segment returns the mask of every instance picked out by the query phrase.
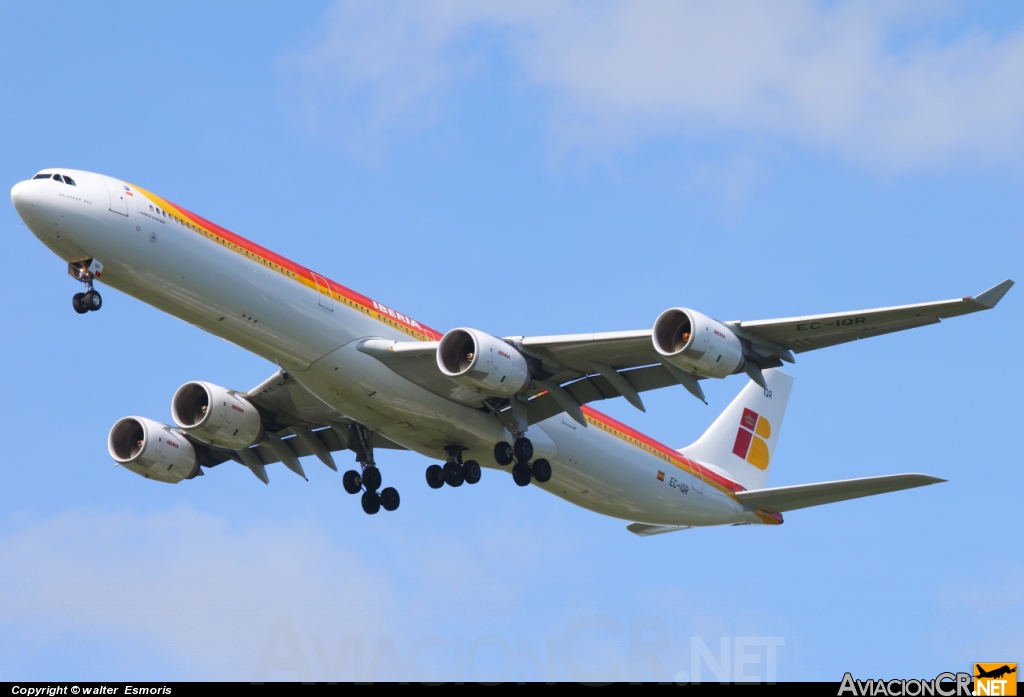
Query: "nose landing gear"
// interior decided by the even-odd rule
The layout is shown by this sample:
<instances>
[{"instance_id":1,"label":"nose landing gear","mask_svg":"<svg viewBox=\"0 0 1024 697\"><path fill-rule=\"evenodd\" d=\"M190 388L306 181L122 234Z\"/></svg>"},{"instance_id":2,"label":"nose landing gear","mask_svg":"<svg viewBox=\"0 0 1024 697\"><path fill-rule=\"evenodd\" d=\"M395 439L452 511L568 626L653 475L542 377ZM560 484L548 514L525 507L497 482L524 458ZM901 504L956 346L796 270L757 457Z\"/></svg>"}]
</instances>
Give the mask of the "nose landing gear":
<instances>
[{"instance_id":1,"label":"nose landing gear","mask_svg":"<svg viewBox=\"0 0 1024 697\"><path fill-rule=\"evenodd\" d=\"M69 274L74 278L84 284L87 292L75 294L72 300L73 308L79 315L91 311L98 311L102 306L102 296L93 289L93 279L102 274L102 264L95 260L87 260L89 261L69 264Z\"/></svg>"}]
</instances>

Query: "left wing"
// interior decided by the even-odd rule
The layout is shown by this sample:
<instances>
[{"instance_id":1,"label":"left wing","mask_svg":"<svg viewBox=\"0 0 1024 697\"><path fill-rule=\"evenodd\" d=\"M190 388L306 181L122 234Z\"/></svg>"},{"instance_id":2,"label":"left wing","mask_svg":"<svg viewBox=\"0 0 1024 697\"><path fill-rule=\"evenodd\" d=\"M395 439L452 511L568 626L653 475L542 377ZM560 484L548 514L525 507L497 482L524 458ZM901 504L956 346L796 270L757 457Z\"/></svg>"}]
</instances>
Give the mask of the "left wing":
<instances>
[{"instance_id":1,"label":"left wing","mask_svg":"<svg viewBox=\"0 0 1024 697\"><path fill-rule=\"evenodd\" d=\"M534 423L565 411L584 424L579 407L587 402L621 396L643 411L640 392L680 384L704 402L699 381L708 377L725 377L732 369L712 364L703 372L654 344L655 330L632 331L528 337L514 336L502 339L529 360L532 380L524 395L528 397L528 423ZM944 319L994 308L1014 283L1009 279L975 297L849 312L765 320L718 321L703 317L708 348L694 350L697 359L711 357L716 335L735 346L735 369L746 373L756 382L763 385L762 371L795 360L794 354L936 323ZM474 407L500 411L507 408L508 400L490 398L486 393L460 385L439 371L436 358L439 342L419 342L370 339L361 343L358 349L377 358L399 374L434 393ZM659 343L674 337L662 335L658 328ZM688 342L689 332L675 339Z\"/></svg>"},{"instance_id":2,"label":"left wing","mask_svg":"<svg viewBox=\"0 0 1024 697\"><path fill-rule=\"evenodd\" d=\"M941 320L994 308L1015 283L1008 279L974 297L969 296L951 300L848 312L777 319L733 322L741 337L745 334L768 343L780 345L799 353L857 340L937 323Z\"/></svg>"},{"instance_id":3,"label":"left wing","mask_svg":"<svg viewBox=\"0 0 1024 697\"><path fill-rule=\"evenodd\" d=\"M765 359L775 358L790 362L790 353L799 353L870 337L937 323L944 319L992 309L1015 283L1008 279L976 296L943 301L838 313L763 320L742 320L723 322L741 338L751 342L753 349ZM594 373L589 365L594 362L620 369L655 363L651 329L639 331L533 337L510 337L507 341L546 356L567 371Z\"/></svg>"}]
</instances>

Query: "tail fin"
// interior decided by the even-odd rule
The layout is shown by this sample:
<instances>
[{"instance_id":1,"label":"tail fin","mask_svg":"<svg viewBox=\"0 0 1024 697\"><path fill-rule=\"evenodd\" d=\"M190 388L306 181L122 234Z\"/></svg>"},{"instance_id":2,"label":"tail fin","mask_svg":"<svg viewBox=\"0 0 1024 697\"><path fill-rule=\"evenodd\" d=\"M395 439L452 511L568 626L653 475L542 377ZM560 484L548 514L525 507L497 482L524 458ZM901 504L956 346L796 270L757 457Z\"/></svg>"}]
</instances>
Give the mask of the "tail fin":
<instances>
[{"instance_id":1,"label":"tail fin","mask_svg":"<svg viewBox=\"0 0 1024 697\"><path fill-rule=\"evenodd\" d=\"M763 372L767 390L750 381L702 436L693 444L679 451L686 456L703 463L712 465L722 470L746 489L762 489L765 485L771 460L774 454L794 378L778 369L770 369Z\"/></svg>"}]
</instances>

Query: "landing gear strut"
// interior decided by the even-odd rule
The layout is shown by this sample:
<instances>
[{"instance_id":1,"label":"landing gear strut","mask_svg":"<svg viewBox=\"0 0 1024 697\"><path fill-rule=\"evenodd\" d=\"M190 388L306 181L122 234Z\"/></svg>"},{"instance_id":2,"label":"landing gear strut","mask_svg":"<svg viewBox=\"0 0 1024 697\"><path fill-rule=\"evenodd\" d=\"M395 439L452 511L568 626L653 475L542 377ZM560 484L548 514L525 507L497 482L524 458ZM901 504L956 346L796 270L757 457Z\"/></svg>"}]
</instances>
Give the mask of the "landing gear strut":
<instances>
[{"instance_id":1,"label":"landing gear strut","mask_svg":"<svg viewBox=\"0 0 1024 697\"><path fill-rule=\"evenodd\" d=\"M370 515L377 514L382 507L387 511L394 511L400 506L400 496L396 489L389 487L377 492L383 480L373 458L373 449L370 441L372 434L367 428L359 424L351 424L349 432L349 447L356 452L356 461L361 465L361 472L350 470L343 474L343 486L347 493L354 495L362 491L361 504L364 511Z\"/></svg>"},{"instance_id":2,"label":"landing gear strut","mask_svg":"<svg viewBox=\"0 0 1024 697\"><path fill-rule=\"evenodd\" d=\"M96 275L102 273L102 265L94 260L75 264L69 264L69 274L85 285L86 293L76 293L73 297L72 302L74 310L80 315L90 311L98 311L102 306L102 296L93 289L94 271Z\"/></svg>"},{"instance_id":3,"label":"landing gear strut","mask_svg":"<svg viewBox=\"0 0 1024 697\"><path fill-rule=\"evenodd\" d=\"M474 460L468 460L463 463L462 456L463 447L459 446L450 446L446 448L447 460L444 466L434 464L429 466L426 471L426 479L429 486L434 489L442 488L446 484L453 487L460 487L463 483L474 484L480 481L482 473L479 464Z\"/></svg>"}]
</instances>

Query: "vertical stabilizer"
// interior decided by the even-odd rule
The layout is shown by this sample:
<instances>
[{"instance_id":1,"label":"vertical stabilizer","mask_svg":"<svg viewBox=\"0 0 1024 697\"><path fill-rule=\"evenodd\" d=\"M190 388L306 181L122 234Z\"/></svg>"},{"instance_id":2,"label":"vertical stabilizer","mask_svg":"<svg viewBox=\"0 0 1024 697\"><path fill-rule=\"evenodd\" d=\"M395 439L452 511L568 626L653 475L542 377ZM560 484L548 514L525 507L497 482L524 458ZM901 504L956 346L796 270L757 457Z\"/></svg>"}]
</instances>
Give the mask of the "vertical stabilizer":
<instances>
[{"instance_id":1,"label":"vertical stabilizer","mask_svg":"<svg viewBox=\"0 0 1024 697\"><path fill-rule=\"evenodd\" d=\"M684 455L702 463L714 465L748 490L764 488L767 479L768 469L774 455L793 381L792 377L777 368L762 372L768 388L762 388L751 380L702 436L693 444L680 450Z\"/></svg>"}]
</instances>

